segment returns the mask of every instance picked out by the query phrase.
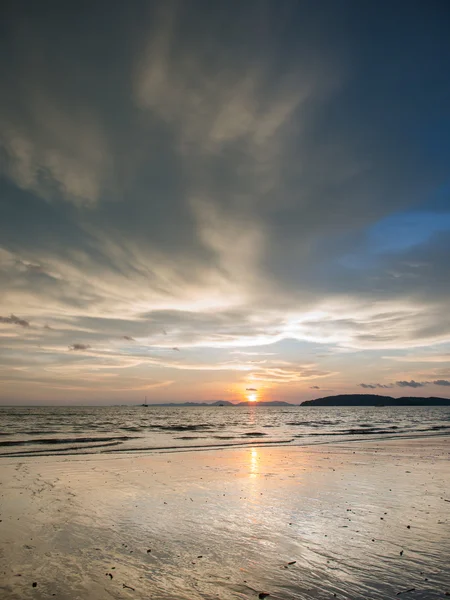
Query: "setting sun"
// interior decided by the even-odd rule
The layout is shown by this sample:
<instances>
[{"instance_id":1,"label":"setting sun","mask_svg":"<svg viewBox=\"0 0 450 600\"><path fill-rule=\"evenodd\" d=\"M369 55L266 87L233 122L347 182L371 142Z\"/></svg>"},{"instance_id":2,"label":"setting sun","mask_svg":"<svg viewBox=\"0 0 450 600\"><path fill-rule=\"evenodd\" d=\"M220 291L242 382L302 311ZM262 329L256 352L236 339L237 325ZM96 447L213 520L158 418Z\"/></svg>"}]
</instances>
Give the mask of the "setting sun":
<instances>
[{"instance_id":1,"label":"setting sun","mask_svg":"<svg viewBox=\"0 0 450 600\"><path fill-rule=\"evenodd\" d=\"M247 398L249 402L257 402L257 395L256 393L252 393L247 395Z\"/></svg>"}]
</instances>

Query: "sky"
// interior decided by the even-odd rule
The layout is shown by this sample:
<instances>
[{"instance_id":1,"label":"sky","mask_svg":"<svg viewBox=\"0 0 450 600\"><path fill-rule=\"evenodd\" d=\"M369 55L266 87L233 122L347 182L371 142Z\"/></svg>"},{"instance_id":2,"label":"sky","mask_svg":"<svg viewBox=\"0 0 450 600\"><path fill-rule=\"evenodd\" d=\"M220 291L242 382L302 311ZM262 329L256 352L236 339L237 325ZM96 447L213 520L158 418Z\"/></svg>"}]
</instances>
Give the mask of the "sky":
<instances>
[{"instance_id":1,"label":"sky","mask_svg":"<svg viewBox=\"0 0 450 600\"><path fill-rule=\"evenodd\" d=\"M0 404L106 404L152 402L275 400L295 402L342 392L450 397L450 47L448 2L396 2L258 0L134 2L11 2L3 3L0 29Z\"/></svg>"}]
</instances>

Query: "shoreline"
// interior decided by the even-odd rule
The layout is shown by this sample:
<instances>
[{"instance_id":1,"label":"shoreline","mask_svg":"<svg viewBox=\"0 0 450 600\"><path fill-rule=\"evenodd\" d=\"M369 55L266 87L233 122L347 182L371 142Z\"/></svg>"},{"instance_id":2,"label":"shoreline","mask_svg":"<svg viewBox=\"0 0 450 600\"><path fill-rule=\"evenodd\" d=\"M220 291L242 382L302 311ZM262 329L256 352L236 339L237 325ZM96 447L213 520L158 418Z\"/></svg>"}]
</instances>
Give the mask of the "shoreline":
<instances>
[{"instance_id":1,"label":"shoreline","mask_svg":"<svg viewBox=\"0 0 450 600\"><path fill-rule=\"evenodd\" d=\"M355 438L338 440L334 439L314 442L309 440L301 443L294 439L286 440L254 440L225 444L217 444L147 447L129 447L121 449L117 448L90 452L88 448L79 447L67 448L59 451L37 450L19 452L0 453L0 466L4 460L28 459L33 460L48 457L67 457L72 458L77 456L84 457L105 457L110 454L114 458L130 456L143 456L156 454L194 452L217 451L236 449L244 449L249 447L304 448L319 446L341 446L347 444L356 444L402 442L441 439L448 439L450 445L450 432L440 432L421 435L419 434L387 435L378 437L368 434L363 438ZM103 448L109 444L102 444L92 448Z\"/></svg>"}]
</instances>

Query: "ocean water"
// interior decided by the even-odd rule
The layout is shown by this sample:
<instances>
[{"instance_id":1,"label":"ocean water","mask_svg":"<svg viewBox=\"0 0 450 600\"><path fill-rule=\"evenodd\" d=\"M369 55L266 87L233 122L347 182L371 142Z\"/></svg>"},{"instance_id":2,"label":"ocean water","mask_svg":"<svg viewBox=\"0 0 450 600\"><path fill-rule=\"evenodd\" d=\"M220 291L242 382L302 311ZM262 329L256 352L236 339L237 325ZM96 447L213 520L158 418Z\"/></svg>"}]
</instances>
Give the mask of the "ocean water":
<instances>
[{"instance_id":1,"label":"ocean water","mask_svg":"<svg viewBox=\"0 0 450 600\"><path fill-rule=\"evenodd\" d=\"M287 445L305 445L394 438L412 438L450 435L450 407L280 407L251 406L247 407L169 407L117 406L113 407L0 407L0 456L6 457L112 453L161 452L242 446Z\"/></svg>"}]
</instances>

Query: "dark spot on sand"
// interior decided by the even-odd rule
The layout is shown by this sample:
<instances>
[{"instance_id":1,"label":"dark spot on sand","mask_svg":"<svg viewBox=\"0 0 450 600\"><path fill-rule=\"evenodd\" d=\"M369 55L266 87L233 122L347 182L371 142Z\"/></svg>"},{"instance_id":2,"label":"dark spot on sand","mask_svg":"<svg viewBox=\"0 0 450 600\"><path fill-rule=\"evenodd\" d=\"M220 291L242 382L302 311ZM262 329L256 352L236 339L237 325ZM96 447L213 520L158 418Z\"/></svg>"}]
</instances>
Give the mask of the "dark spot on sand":
<instances>
[{"instance_id":1,"label":"dark spot on sand","mask_svg":"<svg viewBox=\"0 0 450 600\"><path fill-rule=\"evenodd\" d=\"M260 592L258 596L259 599L263 600L267 597L271 595L268 593Z\"/></svg>"},{"instance_id":2,"label":"dark spot on sand","mask_svg":"<svg viewBox=\"0 0 450 600\"><path fill-rule=\"evenodd\" d=\"M33 582L32 585L33 588L37 587L37 582Z\"/></svg>"}]
</instances>

